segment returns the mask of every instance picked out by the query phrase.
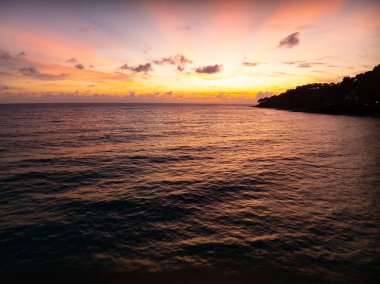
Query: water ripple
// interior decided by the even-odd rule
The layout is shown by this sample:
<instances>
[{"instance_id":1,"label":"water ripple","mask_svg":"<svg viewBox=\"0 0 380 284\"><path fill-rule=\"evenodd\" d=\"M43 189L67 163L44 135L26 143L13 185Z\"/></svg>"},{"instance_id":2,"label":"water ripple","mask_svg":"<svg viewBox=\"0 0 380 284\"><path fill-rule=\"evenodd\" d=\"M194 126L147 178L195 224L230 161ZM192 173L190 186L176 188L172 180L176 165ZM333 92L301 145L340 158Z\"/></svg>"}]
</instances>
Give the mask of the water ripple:
<instances>
[{"instance_id":1,"label":"water ripple","mask_svg":"<svg viewBox=\"0 0 380 284\"><path fill-rule=\"evenodd\" d=\"M0 260L3 272L0 276L34 275L49 270L55 275L77 274L89 279L119 275L121 279L150 280L161 279L163 283L180 275L188 275L190 283L198 283L197 275L204 279L217 279L220 274L232 283L238 278L243 283L252 278L275 283L378 283L379 260L380 202L380 123L378 119L283 112L239 106L73 105L34 106L0 106Z\"/></svg>"}]
</instances>

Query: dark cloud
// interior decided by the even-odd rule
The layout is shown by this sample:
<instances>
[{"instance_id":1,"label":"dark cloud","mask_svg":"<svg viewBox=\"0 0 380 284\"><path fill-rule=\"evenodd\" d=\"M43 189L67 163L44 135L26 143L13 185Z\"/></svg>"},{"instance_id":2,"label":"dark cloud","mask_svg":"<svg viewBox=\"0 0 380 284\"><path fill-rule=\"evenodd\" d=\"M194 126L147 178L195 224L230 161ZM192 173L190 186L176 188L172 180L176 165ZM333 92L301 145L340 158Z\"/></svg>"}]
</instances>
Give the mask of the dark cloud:
<instances>
[{"instance_id":1,"label":"dark cloud","mask_svg":"<svg viewBox=\"0 0 380 284\"><path fill-rule=\"evenodd\" d=\"M78 63L78 64L75 65L75 69L76 68L81 70L85 68L83 64Z\"/></svg>"},{"instance_id":2,"label":"dark cloud","mask_svg":"<svg viewBox=\"0 0 380 284\"><path fill-rule=\"evenodd\" d=\"M73 57L67 60L68 63L73 63L74 64L78 63L78 60L75 58Z\"/></svg>"},{"instance_id":3,"label":"dark cloud","mask_svg":"<svg viewBox=\"0 0 380 284\"><path fill-rule=\"evenodd\" d=\"M0 59L3 60L7 61L12 60L13 60L13 58L9 52L7 51L0 51Z\"/></svg>"},{"instance_id":4,"label":"dark cloud","mask_svg":"<svg viewBox=\"0 0 380 284\"><path fill-rule=\"evenodd\" d=\"M160 59L154 60L145 64L140 64L136 66L131 66L127 64L122 65L119 69L132 71L134 73L142 73L147 74L151 71L153 71L153 69L152 64L159 65L163 65L167 64L170 65L174 65L176 66L178 71L183 71L185 68L186 64L192 63L192 61L183 55L179 54L178 54L174 56L164 57Z\"/></svg>"},{"instance_id":5,"label":"dark cloud","mask_svg":"<svg viewBox=\"0 0 380 284\"><path fill-rule=\"evenodd\" d=\"M26 53L24 51L20 52L15 55L12 55L9 51L1 50L0 51L0 60L7 61L13 61L21 59L20 57L22 57L26 56Z\"/></svg>"},{"instance_id":6,"label":"dark cloud","mask_svg":"<svg viewBox=\"0 0 380 284\"><path fill-rule=\"evenodd\" d=\"M54 74L42 73L35 68L33 67L23 67L25 68L20 68L19 71L22 74L20 75L36 78L34 79L47 80L60 80L64 79L70 75L66 73L56 74Z\"/></svg>"},{"instance_id":7,"label":"dark cloud","mask_svg":"<svg viewBox=\"0 0 380 284\"><path fill-rule=\"evenodd\" d=\"M123 70L128 70L133 72L136 73L140 73L142 72L146 74L151 71L153 70L152 67L151 63L148 63L144 64L140 64L136 66L130 66L126 64L125 64L119 68Z\"/></svg>"},{"instance_id":8,"label":"dark cloud","mask_svg":"<svg viewBox=\"0 0 380 284\"><path fill-rule=\"evenodd\" d=\"M289 35L283 39L279 42L278 47L291 48L299 44L300 40L299 38L300 34L299 32L296 32Z\"/></svg>"},{"instance_id":9,"label":"dark cloud","mask_svg":"<svg viewBox=\"0 0 380 284\"><path fill-rule=\"evenodd\" d=\"M19 69L20 73L24 75L28 75L39 74L40 72L36 69L33 67L27 67Z\"/></svg>"},{"instance_id":10,"label":"dark cloud","mask_svg":"<svg viewBox=\"0 0 380 284\"><path fill-rule=\"evenodd\" d=\"M154 60L153 63L157 65L161 65L165 64L176 65L178 71L183 71L186 65L187 64L192 63L192 60L191 60L187 58L184 55L178 54L174 56L165 57L158 60Z\"/></svg>"},{"instance_id":11,"label":"dark cloud","mask_svg":"<svg viewBox=\"0 0 380 284\"><path fill-rule=\"evenodd\" d=\"M74 64L74 66L75 68L80 70L85 69L85 68L84 64L81 63L74 57L71 58L66 61L66 62Z\"/></svg>"},{"instance_id":12,"label":"dark cloud","mask_svg":"<svg viewBox=\"0 0 380 284\"><path fill-rule=\"evenodd\" d=\"M205 66L198 67L195 71L195 72L200 73L212 74L221 72L222 66L223 65L217 64L213 65Z\"/></svg>"}]
</instances>

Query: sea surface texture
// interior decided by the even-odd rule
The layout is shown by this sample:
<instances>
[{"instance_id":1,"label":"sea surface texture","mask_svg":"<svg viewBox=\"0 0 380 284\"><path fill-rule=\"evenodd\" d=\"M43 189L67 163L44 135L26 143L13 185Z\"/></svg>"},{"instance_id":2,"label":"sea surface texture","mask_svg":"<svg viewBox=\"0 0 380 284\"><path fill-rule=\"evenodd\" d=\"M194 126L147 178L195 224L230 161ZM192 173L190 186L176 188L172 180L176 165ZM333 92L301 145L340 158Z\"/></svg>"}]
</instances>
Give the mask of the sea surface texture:
<instances>
[{"instance_id":1,"label":"sea surface texture","mask_svg":"<svg viewBox=\"0 0 380 284\"><path fill-rule=\"evenodd\" d=\"M49 105L0 105L0 278L12 280L39 275L90 275L96 279L110 279L116 275L120 277L142 277L151 273L165 277L171 274L178 278L203 273L217 275L231 273L237 277L244 275L265 283L271 279L296 283L379 283L380 223L380 118L324 115L252 108L248 106L204 105L171 105L53 104Z\"/></svg>"}]
</instances>

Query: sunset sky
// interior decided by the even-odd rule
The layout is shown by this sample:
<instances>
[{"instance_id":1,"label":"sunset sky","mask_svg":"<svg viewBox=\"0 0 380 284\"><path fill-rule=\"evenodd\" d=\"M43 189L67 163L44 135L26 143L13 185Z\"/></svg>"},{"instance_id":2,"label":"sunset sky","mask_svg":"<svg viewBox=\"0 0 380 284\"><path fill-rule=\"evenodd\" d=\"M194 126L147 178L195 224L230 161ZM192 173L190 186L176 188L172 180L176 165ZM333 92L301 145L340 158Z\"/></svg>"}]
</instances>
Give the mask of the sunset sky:
<instances>
[{"instance_id":1,"label":"sunset sky","mask_svg":"<svg viewBox=\"0 0 380 284\"><path fill-rule=\"evenodd\" d=\"M370 70L380 62L380 1L352 0L305 1L127 1L35 1L1 0L0 8L0 103L17 102L156 102L253 103L259 97L280 93L289 88L312 82L336 82L347 76Z\"/></svg>"}]
</instances>

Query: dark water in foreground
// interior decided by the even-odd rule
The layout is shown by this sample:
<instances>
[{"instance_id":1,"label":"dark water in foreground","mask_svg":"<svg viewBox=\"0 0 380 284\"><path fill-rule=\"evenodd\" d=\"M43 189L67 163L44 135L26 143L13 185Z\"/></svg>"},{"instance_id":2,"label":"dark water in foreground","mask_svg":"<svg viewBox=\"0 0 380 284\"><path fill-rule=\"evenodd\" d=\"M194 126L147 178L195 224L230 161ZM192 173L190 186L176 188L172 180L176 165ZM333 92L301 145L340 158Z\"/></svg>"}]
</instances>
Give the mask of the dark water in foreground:
<instances>
[{"instance_id":1,"label":"dark water in foreground","mask_svg":"<svg viewBox=\"0 0 380 284\"><path fill-rule=\"evenodd\" d=\"M380 224L380 119L374 118L321 115L252 108L244 106L146 105L35 105L11 106L1 105L0 113L0 277L6 277L5 282L36 277L54 277L50 283L75 276L105 282L127 283L144 279L151 282L180 283L205 281L247 283L287 282L292 283L374 283L379 280Z\"/></svg>"}]
</instances>

